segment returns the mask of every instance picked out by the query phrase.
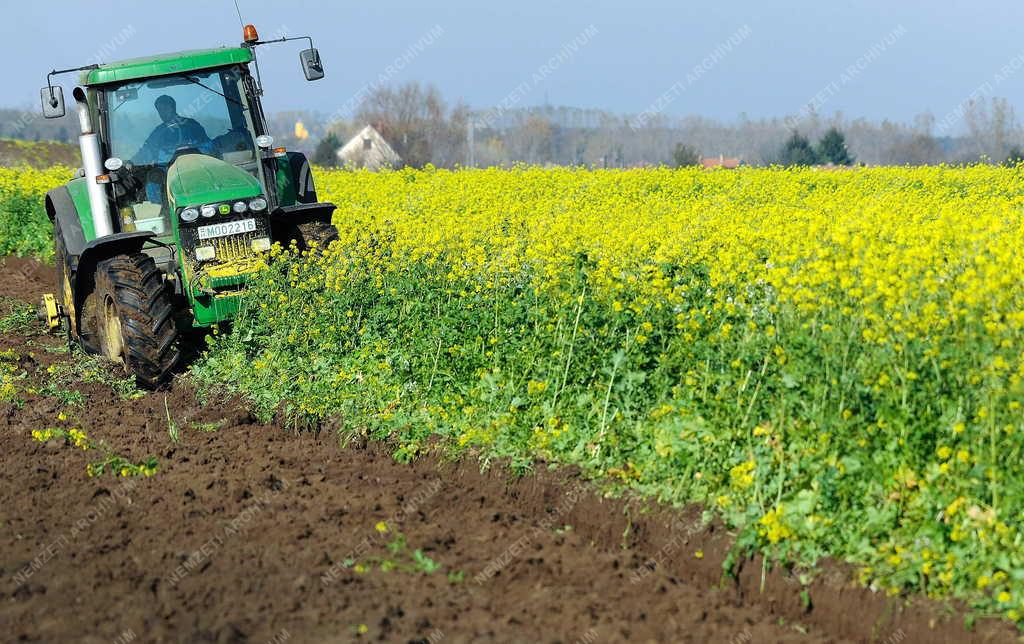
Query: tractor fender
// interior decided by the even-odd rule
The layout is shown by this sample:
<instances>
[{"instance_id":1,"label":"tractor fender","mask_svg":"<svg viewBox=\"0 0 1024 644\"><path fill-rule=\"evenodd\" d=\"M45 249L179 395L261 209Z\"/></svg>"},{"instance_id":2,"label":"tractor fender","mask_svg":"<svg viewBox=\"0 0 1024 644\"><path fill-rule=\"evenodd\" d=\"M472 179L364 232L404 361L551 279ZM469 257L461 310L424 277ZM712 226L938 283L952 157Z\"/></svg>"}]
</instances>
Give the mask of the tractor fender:
<instances>
[{"instance_id":1,"label":"tractor fender","mask_svg":"<svg viewBox=\"0 0 1024 644\"><path fill-rule=\"evenodd\" d=\"M55 227L61 231L67 251L69 262L73 262L82 252L86 245L86 240L78 211L70 192L67 186L61 186L48 192L45 199L45 209L48 217ZM74 269L73 264L69 269Z\"/></svg>"},{"instance_id":2,"label":"tractor fender","mask_svg":"<svg viewBox=\"0 0 1024 644\"><path fill-rule=\"evenodd\" d=\"M287 160L290 170L292 183L294 187L297 203L304 204L317 203L317 195L311 167L304 153L288 151Z\"/></svg>"},{"instance_id":3,"label":"tractor fender","mask_svg":"<svg viewBox=\"0 0 1024 644\"><path fill-rule=\"evenodd\" d=\"M75 328L80 328L81 313L85 299L95 286L95 273L97 265L104 260L123 254L133 254L141 251L148 240L156 236L154 232L147 231L117 233L93 240L85 245L79 256L76 269L73 275L72 284L75 316Z\"/></svg>"}]
</instances>

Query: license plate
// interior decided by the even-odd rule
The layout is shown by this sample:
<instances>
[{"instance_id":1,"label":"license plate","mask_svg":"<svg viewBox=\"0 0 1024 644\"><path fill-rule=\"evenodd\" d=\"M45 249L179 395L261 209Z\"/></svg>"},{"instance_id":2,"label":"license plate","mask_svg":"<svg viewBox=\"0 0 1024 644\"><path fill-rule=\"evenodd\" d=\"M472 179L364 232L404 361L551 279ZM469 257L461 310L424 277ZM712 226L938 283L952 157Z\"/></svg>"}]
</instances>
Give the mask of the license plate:
<instances>
[{"instance_id":1,"label":"license plate","mask_svg":"<svg viewBox=\"0 0 1024 644\"><path fill-rule=\"evenodd\" d=\"M198 236L200 240L203 240L256 231L256 219L241 220L198 227Z\"/></svg>"}]
</instances>

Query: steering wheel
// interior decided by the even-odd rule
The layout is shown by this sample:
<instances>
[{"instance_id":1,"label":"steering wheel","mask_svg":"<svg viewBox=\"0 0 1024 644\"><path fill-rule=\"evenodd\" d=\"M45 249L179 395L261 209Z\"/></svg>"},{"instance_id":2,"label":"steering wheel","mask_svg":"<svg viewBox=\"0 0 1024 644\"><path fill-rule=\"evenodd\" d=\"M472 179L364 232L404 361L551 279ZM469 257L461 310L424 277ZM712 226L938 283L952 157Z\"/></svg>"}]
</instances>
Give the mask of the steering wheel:
<instances>
[{"instance_id":1,"label":"steering wheel","mask_svg":"<svg viewBox=\"0 0 1024 644\"><path fill-rule=\"evenodd\" d=\"M219 158L223 158L225 153L249 152L255 154L255 149L251 135L244 127L234 127L223 134L213 139L213 154Z\"/></svg>"},{"instance_id":2,"label":"steering wheel","mask_svg":"<svg viewBox=\"0 0 1024 644\"><path fill-rule=\"evenodd\" d=\"M168 166L172 164L181 156L189 154L203 154L197 147L189 145L191 146L184 146L177 148L172 156Z\"/></svg>"}]
</instances>

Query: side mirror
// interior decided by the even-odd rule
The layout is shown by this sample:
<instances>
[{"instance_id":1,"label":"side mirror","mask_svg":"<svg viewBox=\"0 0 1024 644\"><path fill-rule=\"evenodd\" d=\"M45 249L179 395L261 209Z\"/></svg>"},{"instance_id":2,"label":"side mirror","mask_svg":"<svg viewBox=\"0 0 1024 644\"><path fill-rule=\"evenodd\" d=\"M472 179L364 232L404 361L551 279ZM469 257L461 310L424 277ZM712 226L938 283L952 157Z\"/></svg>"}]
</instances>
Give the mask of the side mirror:
<instances>
[{"instance_id":1,"label":"side mirror","mask_svg":"<svg viewBox=\"0 0 1024 644\"><path fill-rule=\"evenodd\" d=\"M62 86L49 86L40 90L41 101L44 118L51 119L64 117L66 113L65 103Z\"/></svg>"},{"instance_id":2,"label":"side mirror","mask_svg":"<svg viewBox=\"0 0 1024 644\"><path fill-rule=\"evenodd\" d=\"M311 48L300 52L300 59L307 82L323 79L325 75L321 59L317 49Z\"/></svg>"}]
</instances>

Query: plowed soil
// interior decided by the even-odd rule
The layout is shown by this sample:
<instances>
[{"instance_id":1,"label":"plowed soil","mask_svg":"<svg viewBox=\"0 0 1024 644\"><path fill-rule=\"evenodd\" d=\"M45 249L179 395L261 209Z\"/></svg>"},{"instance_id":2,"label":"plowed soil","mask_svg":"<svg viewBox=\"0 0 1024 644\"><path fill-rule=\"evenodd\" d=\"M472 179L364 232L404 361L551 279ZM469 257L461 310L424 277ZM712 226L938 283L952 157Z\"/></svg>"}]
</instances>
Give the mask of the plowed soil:
<instances>
[{"instance_id":1,"label":"plowed soil","mask_svg":"<svg viewBox=\"0 0 1024 644\"><path fill-rule=\"evenodd\" d=\"M257 421L238 400L201 400L185 375L166 390L122 400L109 385L94 381L75 385L83 400L78 404L40 393L50 378L48 369L69 359L61 339L24 328L0 336L0 350L17 354L19 402L0 404L0 640L15 642L583 642L922 642L1013 642L1017 631L997 621L982 621L970 632L958 607L883 595L850 585L846 569L830 564L809 589L778 570L765 572L759 560L744 561L738 575L723 577L721 564L733 539L722 527L701 525L699 509L673 510L604 498L571 471L545 469L517 479L497 464L482 474L478 463L425 458L409 466L395 462L383 444L340 445L331 432L297 432ZM151 478L88 477L85 466L99 457L58 440L40 444L30 432L51 427L78 428L132 462L156 456L160 470ZM0 296L31 303L51 287L52 270L29 261L9 259L0 271Z\"/></svg>"}]
</instances>

